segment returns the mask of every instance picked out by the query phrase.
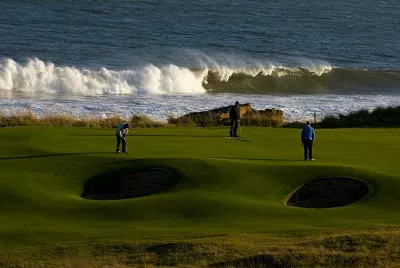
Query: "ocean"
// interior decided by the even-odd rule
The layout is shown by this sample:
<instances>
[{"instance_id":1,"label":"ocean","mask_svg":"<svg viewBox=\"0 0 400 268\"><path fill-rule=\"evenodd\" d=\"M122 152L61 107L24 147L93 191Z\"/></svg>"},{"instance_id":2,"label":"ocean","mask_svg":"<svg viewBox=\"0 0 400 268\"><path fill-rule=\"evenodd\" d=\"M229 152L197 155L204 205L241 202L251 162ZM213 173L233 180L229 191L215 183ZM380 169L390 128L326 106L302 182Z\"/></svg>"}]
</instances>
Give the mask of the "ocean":
<instances>
[{"instance_id":1,"label":"ocean","mask_svg":"<svg viewBox=\"0 0 400 268\"><path fill-rule=\"evenodd\" d=\"M0 0L0 113L5 114L29 110L40 116L48 114L69 114L78 117L88 116L103 117L118 115L126 117L136 114L147 115L158 120L165 120L170 116L178 116L189 112L206 110L232 104L237 100L242 103L250 102L256 109L275 108L283 110L288 121L308 119L315 113L319 117L384 106L400 105L400 0L377 0L313 0L309 1L291 0L248 1L136 0Z\"/></svg>"}]
</instances>

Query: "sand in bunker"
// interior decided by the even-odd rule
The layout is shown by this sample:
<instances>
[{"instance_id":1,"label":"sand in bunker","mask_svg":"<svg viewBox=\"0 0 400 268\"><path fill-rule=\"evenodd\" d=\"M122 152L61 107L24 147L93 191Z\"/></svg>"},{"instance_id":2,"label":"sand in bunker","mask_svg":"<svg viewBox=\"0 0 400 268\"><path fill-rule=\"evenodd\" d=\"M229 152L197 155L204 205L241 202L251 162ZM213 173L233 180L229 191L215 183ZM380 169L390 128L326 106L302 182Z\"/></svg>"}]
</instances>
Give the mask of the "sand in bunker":
<instances>
[{"instance_id":1,"label":"sand in bunker","mask_svg":"<svg viewBox=\"0 0 400 268\"><path fill-rule=\"evenodd\" d=\"M287 202L287 205L308 208L328 208L345 206L360 200L369 193L369 186L364 182L349 178L324 178L312 181L300 187L292 194Z\"/></svg>"},{"instance_id":2,"label":"sand in bunker","mask_svg":"<svg viewBox=\"0 0 400 268\"><path fill-rule=\"evenodd\" d=\"M129 173L125 176L110 179L98 185L95 184L85 189L82 194L82 197L86 199L101 200L112 200L125 199L145 196L158 193L168 188L171 184L171 179L172 173L170 170L158 168L145 169L147 170L135 171Z\"/></svg>"}]
</instances>

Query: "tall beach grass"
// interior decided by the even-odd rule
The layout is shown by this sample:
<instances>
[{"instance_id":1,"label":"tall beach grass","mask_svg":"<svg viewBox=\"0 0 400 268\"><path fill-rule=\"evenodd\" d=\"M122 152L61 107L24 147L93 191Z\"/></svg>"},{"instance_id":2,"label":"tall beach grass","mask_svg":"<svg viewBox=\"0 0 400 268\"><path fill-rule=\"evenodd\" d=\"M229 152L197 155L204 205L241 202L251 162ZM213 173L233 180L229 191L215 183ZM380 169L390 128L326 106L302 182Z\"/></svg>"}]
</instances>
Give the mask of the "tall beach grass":
<instances>
[{"instance_id":1,"label":"tall beach grass","mask_svg":"<svg viewBox=\"0 0 400 268\"><path fill-rule=\"evenodd\" d=\"M0 127L30 126L55 126L78 127L110 128L115 128L120 122L128 122L133 127L165 127L169 124L157 121L147 116L139 115L134 115L130 118L126 118L116 115L109 116L104 118L100 117L89 116L83 117L77 117L71 114L46 114L42 116L36 116L31 110L27 110L5 114L0 114Z\"/></svg>"},{"instance_id":2,"label":"tall beach grass","mask_svg":"<svg viewBox=\"0 0 400 268\"><path fill-rule=\"evenodd\" d=\"M400 127L400 106L396 107L378 107L370 111L366 109L361 109L361 110L352 112L346 115L340 114L337 116L332 115L324 117L318 125L323 128L339 128L344 127L348 128L355 127Z\"/></svg>"},{"instance_id":3,"label":"tall beach grass","mask_svg":"<svg viewBox=\"0 0 400 268\"><path fill-rule=\"evenodd\" d=\"M114 128L121 122L128 122L133 128L172 127L202 127L229 126L230 122L228 113L213 110L204 112L191 113L178 117L169 117L167 122L159 121L145 115L133 115L129 118L125 118L118 115L110 115L106 117L98 116L89 116L77 117L71 114L63 114L51 113L40 116L35 115L30 109L27 110L8 113L0 113L0 127L31 126L56 126L79 127ZM312 125L318 128L341 128L364 127L400 127L400 106L395 107L378 107L371 111L364 109L352 112L346 115L342 114L336 115L328 115ZM278 127L299 128L303 127L305 122L286 122L282 111L274 109L258 110L249 109L241 116L240 125L245 126L272 127Z\"/></svg>"}]
</instances>

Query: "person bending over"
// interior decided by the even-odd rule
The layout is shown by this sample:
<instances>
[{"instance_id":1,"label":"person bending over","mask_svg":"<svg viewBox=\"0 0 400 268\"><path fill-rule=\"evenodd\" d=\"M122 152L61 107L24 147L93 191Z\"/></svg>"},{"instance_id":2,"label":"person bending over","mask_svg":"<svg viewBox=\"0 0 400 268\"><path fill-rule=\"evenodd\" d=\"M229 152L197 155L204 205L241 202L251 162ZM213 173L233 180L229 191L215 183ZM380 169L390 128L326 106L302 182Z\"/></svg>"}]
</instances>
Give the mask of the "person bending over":
<instances>
[{"instance_id":1,"label":"person bending over","mask_svg":"<svg viewBox=\"0 0 400 268\"><path fill-rule=\"evenodd\" d=\"M313 148L313 142L315 139L315 134L314 129L310 126L310 122L308 120L306 123L306 126L304 126L301 133L301 137L304 149L304 161L308 160L312 161L314 160L313 155L312 146Z\"/></svg>"},{"instance_id":2,"label":"person bending over","mask_svg":"<svg viewBox=\"0 0 400 268\"><path fill-rule=\"evenodd\" d=\"M126 146L126 136L129 131L129 124L127 123L119 123L116 130L117 145L116 149L116 153L120 153L119 147L122 141L122 151L123 153L127 153Z\"/></svg>"},{"instance_id":3,"label":"person bending over","mask_svg":"<svg viewBox=\"0 0 400 268\"><path fill-rule=\"evenodd\" d=\"M237 134L237 130L239 125L240 117L240 105L238 101L236 101L234 106L232 106L229 113L230 121L230 137L239 137Z\"/></svg>"}]
</instances>

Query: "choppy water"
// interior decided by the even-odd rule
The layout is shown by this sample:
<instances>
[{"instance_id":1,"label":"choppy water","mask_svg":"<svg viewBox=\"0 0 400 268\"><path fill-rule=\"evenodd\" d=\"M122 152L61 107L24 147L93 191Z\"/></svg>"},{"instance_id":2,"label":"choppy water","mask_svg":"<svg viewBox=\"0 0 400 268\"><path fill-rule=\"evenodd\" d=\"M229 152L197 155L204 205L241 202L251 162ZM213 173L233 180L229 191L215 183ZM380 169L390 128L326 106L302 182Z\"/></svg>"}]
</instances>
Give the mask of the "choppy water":
<instances>
[{"instance_id":1,"label":"choppy water","mask_svg":"<svg viewBox=\"0 0 400 268\"><path fill-rule=\"evenodd\" d=\"M323 1L276 0L272 1L146 1L134 0L40 1L28 0L12 1L2 0L0 4L0 110L7 112L29 108L39 114L62 112L80 115L106 116L110 114L128 115L134 113L147 114L160 119L193 111L209 109L239 101L250 102L257 108L283 108L288 119L293 120L308 117L315 111L320 116L340 112L344 113L357 109L400 104L400 2L396 0L378 1L333 0Z\"/></svg>"}]
</instances>

